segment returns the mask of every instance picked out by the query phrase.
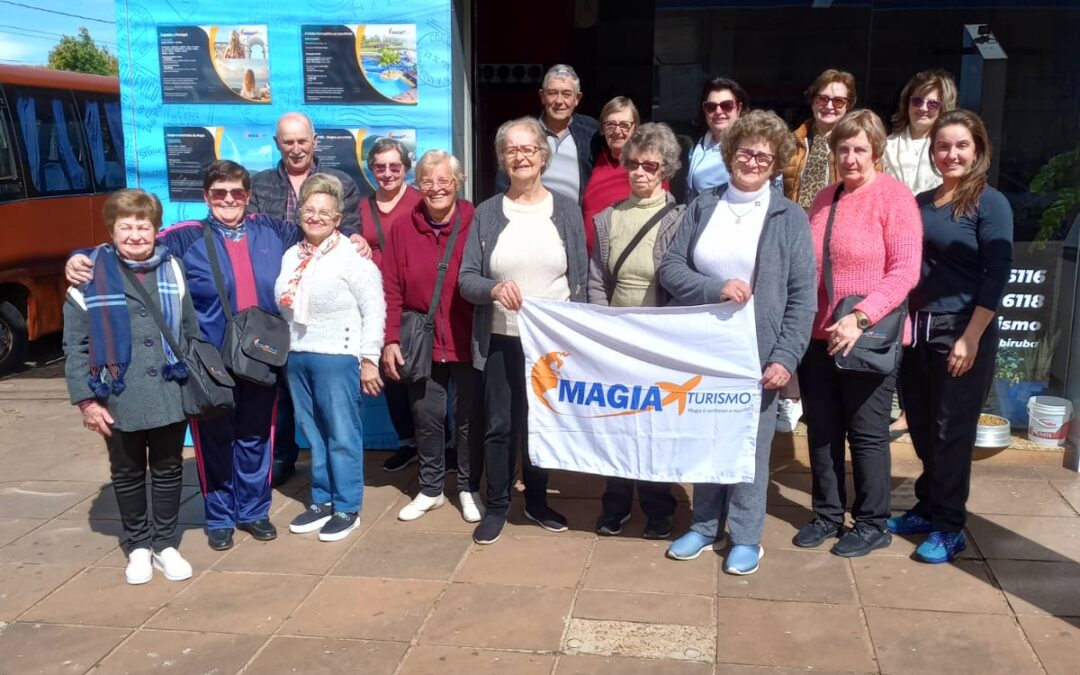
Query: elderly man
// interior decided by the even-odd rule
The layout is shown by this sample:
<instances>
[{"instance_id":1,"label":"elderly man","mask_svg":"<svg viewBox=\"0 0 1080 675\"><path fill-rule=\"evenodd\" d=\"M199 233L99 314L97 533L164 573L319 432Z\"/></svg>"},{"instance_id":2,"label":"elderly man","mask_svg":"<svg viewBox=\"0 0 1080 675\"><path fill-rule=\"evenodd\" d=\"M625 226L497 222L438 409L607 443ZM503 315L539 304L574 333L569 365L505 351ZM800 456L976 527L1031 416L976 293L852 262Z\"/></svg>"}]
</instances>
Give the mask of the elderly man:
<instances>
[{"instance_id":1,"label":"elderly man","mask_svg":"<svg viewBox=\"0 0 1080 675\"><path fill-rule=\"evenodd\" d=\"M539 94L543 110L539 118L551 151L551 163L540 179L546 188L569 197L580 203L594 165L596 152L601 146L598 120L574 112L582 98L579 77L572 67L559 63L549 69L545 75ZM504 191L509 185L509 179L501 170L497 177L497 190Z\"/></svg>"}]
</instances>

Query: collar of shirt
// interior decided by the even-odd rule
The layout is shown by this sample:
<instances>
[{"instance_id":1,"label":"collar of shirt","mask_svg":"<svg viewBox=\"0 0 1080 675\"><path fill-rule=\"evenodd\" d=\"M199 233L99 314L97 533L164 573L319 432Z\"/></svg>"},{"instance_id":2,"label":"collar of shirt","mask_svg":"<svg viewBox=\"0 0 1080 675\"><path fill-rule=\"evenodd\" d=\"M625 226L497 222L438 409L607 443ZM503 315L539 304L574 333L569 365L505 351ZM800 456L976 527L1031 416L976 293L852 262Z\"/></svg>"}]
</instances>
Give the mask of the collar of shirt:
<instances>
[{"instance_id":1,"label":"collar of shirt","mask_svg":"<svg viewBox=\"0 0 1080 675\"><path fill-rule=\"evenodd\" d=\"M572 115L562 135L559 134L549 128L546 124L545 119L545 115L541 114L539 118L539 122L546 135L553 137L556 141L556 143L560 143L567 138L571 138L571 127L575 117Z\"/></svg>"}]
</instances>

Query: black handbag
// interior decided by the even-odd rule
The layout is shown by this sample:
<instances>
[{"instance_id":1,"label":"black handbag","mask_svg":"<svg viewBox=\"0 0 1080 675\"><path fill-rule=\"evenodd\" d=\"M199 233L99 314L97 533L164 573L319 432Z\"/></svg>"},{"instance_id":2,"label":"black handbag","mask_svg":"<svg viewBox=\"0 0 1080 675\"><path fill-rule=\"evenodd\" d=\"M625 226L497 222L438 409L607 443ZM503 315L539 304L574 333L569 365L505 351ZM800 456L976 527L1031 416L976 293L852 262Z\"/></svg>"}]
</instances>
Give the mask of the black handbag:
<instances>
[{"instance_id":1,"label":"black handbag","mask_svg":"<svg viewBox=\"0 0 1080 675\"><path fill-rule=\"evenodd\" d=\"M669 203L653 216L643 225L624 249L612 268L611 276L613 284L617 281L620 270L630 255L647 234L652 229L671 211L675 209L677 205L673 203Z\"/></svg>"},{"instance_id":2,"label":"black handbag","mask_svg":"<svg viewBox=\"0 0 1080 675\"><path fill-rule=\"evenodd\" d=\"M894 372L899 365L902 354L902 339L908 312L906 298L903 303L874 324L864 330L846 357L840 352L834 355L834 366L837 371L887 375ZM831 261L829 251L832 230L838 203L843 187L841 182L834 195L827 222L823 248L823 278L829 303L833 303L834 293ZM841 299L832 318L834 323L851 312L864 296L850 295Z\"/></svg>"},{"instance_id":3,"label":"black handbag","mask_svg":"<svg viewBox=\"0 0 1080 675\"><path fill-rule=\"evenodd\" d=\"M203 221L204 237L215 284L226 321L226 327L221 352L224 365L233 376L268 388L277 384L278 373L287 360L290 340L289 324L282 318L257 306L250 307L238 313L234 313L226 291L219 263L215 239L208 222Z\"/></svg>"},{"instance_id":4,"label":"black handbag","mask_svg":"<svg viewBox=\"0 0 1080 675\"><path fill-rule=\"evenodd\" d=\"M400 347L404 363L398 369L402 381L407 383L420 382L430 377L433 359L434 319L439 303L443 286L460 228L460 213L455 219L445 252L437 268L437 275L430 307L426 314L411 310L403 310L400 323Z\"/></svg>"},{"instance_id":5,"label":"black handbag","mask_svg":"<svg viewBox=\"0 0 1080 675\"><path fill-rule=\"evenodd\" d=\"M235 381L228 373L222 361L221 354L214 345L197 337L189 336L184 350L177 343L158 306L151 298L149 294L126 265L121 265L122 271L126 274L167 341L175 356L185 362L188 368L188 376L180 383L183 412L186 417L202 420L214 419L232 411L235 407L234 392Z\"/></svg>"}]
</instances>

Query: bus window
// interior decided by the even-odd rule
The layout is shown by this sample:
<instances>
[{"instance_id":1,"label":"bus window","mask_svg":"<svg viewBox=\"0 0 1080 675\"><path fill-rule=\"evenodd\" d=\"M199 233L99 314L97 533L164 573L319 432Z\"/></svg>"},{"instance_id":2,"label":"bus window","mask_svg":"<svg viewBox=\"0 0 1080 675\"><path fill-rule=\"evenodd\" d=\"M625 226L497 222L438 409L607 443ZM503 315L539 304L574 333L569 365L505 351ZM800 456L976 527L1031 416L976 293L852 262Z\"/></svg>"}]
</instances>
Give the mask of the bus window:
<instances>
[{"instance_id":1,"label":"bus window","mask_svg":"<svg viewBox=\"0 0 1080 675\"><path fill-rule=\"evenodd\" d=\"M30 186L38 196L55 196L92 192L80 129L80 123L68 92L48 91L39 92L12 87L9 100L14 100L19 133L25 152L25 158L30 179Z\"/></svg>"},{"instance_id":2,"label":"bus window","mask_svg":"<svg viewBox=\"0 0 1080 675\"><path fill-rule=\"evenodd\" d=\"M97 191L111 191L126 187L123 154L123 136L120 113L120 104L115 95L99 94L76 94L82 109L82 123L89 150L94 182Z\"/></svg>"},{"instance_id":3,"label":"bus window","mask_svg":"<svg viewBox=\"0 0 1080 675\"><path fill-rule=\"evenodd\" d=\"M10 122L2 98L0 98L0 202L23 198L25 194L15 158L14 139L11 132Z\"/></svg>"}]
</instances>

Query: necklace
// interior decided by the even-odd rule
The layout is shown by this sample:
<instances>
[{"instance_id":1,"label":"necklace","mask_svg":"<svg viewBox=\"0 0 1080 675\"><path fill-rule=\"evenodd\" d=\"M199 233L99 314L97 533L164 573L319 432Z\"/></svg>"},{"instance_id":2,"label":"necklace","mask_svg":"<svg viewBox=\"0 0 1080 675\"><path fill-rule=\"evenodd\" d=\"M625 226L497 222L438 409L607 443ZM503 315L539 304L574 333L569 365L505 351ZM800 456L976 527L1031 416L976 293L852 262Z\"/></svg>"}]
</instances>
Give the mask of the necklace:
<instances>
[{"instance_id":1,"label":"necklace","mask_svg":"<svg viewBox=\"0 0 1080 675\"><path fill-rule=\"evenodd\" d=\"M735 218L735 224L741 224L742 218L747 216L751 213L762 204L760 201L755 201L751 207L745 212L741 214L734 209L729 201L723 200L723 202Z\"/></svg>"}]
</instances>

